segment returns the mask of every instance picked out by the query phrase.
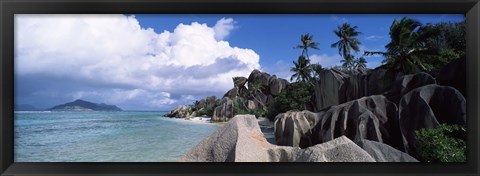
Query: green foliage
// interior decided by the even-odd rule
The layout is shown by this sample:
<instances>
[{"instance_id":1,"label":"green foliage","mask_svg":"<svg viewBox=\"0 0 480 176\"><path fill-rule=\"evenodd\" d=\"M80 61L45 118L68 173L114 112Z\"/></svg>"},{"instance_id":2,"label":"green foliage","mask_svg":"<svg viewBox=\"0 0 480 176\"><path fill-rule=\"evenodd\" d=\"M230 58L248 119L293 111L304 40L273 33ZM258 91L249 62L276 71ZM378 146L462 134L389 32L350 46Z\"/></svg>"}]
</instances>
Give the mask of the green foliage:
<instances>
[{"instance_id":1,"label":"green foliage","mask_svg":"<svg viewBox=\"0 0 480 176\"><path fill-rule=\"evenodd\" d=\"M294 67L292 67L291 66L290 71L294 73L291 77L291 81L295 80L296 82L301 81L305 82L311 80L312 76L311 77L312 69L309 58L308 60L302 55L303 56L299 56L298 61L293 61Z\"/></svg>"},{"instance_id":2,"label":"green foliage","mask_svg":"<svg viewBox=\"0 0 480 176\"><path fill-rule=\"evenodd\" d=\"M464 127L456 125L449 125L443 124L435 128L426 128L416 131L416 137L420 144L420 154L424 162L466 162L466 145L465 141L466 131Z\"/></svg>"},{"instance_id":3,"label":"green foliage","mask_svg":"<svg viewBox=\"0 0 480 176\"><path fill-rule=\"evenodd\" d=\"M252 110L247 108L246 103L248 101L242 98L235 98L237 99L233 99L233 113L234 115L243 114L251 114L256 116L256 118L263 117L266 115L266 111L261 108Z\"/></svg>"},{"instance_id":4,"label":"green foliage","mask_svg":"<svg viewBox=\"0 0 480 176\"><path fill-rule=\"evenodd\" d=\"M464 56L466 47L465 31L465 21L457 23L442 23L422 25L419 21L405 17L400 20L394 20L390 28L390 35L391 41L385 47L388 52L373 52L365 51L365 55L383 55L386 59L382 62L387 69L386 74L391 81L396 73L402 72L406 74L415 73L419 71L429 71L433 69L439 69L452 60Z\"/></svg>"},{"instance_id":5,"label":"green foliage","mask_svg":"<svg viewBox=\"0 0 480 176\"><path fill-rule=\"evenodd\" d=\"M276 97L273 102L268 108L267 114L266 114L269 119L273 121L276 115L286 112L290 110L305 110L305 104L310 101L311 97L314 93L314 89L312 85L308 83L304 82L295 82L288 85L285 90L284 90Z\"/></svg>"},{"instance_id":6,"label":"green foliage","mask_svg":"<svg viewBox=\"0 0 480 176\"><path fill-rule=\"evenodd\" d=\"M332 48L338 48L338 51L340 55L344 58L342 66L343 67L348 70L352 70L355 66L355 61L353 55L351 54L351 50L353 50L357 52L360 50L359 46L361 43L356 37L362 33L356 30L359 27L355 26L351 27L349 23L345 23L341 26L338 26L337 30L332 31L336 34L335 35L340 39L338 41L332 44L331 45Z\"/></svg>"},{"instance_id":7,"label":"green foliage","mask_svg":"<svg viewBox=\"0 0 480 176\"><path fill-rule=\"evenodd\" d=\"M426 45L431 47L435 52L420 59L426 60L424 62L428 63L432 66L431 69L437 69L441 68L445 65L453 60L464 56L466 52L466 28L465 21L454 23L446 23L428 24L424 27L428 30L434 31L435 35L430 36L424 39Z\"/></svg>"},{"instance_id":8,"label":"green foliage","mask_svg":"<svg viewBox=\"0 0 480 176\"><path fill-rule=\"evenodd\" d=\"M302 49L302 55L300 56L303 56L307 58L309 60L308 50L309 48L316 49L318 50L319 48L318 47L319 43L313 41L313 35L311 35L307 33L308 34L302 35L301 36L301 40L302 44L296 46L295 48Z\"/></svg>"},{"instance_id":9,"label":"green foliage","mask_svg":"<svg viewBox=\"0 0 480 176\"><path fill-rule=\"evenodd\" d=\"M195 101L193 107L193 111L196 111L196 115L198 116L202 116L204 115L209 116L213 116L213 113L216 107L220 105L220 100L216 99L215 95L210 97L208 97L199 101Z\"/></svg>"}]
</instances>

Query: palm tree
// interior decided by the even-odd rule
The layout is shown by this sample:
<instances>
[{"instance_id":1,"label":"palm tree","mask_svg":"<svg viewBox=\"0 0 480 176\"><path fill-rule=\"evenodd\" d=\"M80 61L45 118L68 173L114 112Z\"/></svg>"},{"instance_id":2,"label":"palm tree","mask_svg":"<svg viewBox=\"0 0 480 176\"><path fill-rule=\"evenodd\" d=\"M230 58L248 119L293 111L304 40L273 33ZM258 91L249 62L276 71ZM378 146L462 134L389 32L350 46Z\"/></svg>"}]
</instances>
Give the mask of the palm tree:
<instances>
[{"instance_id":1,"label":"palm tree","mask_svg":"<svg viewBox=\"0 0 480 176\"><path fill-rule=\"evenodd\" d=\"M354 56L352 55L348 55L343 59L345 60L341 60L342 64L343 62L342 67L345 69L343 70L350 71L355 67L355 63Z\"/></svg>"},{"instance_id":2,"label":"palm tree","mask_svg":"<svg viewBox=\"0 0 480 176\"><path fill-rule=\"evenodd\" d=\"M366 64L367 62L364 57L361 57L357 59L355 65L355 67L356 69L361 68L363 69L366 68Z\"/></svg>"},{"instance_id":3,"label":"palm tree","mask_svg":"<svg viewBox=\"0 0 480 176\"><path fill-rule=\"evenodd\" d=\"M314 77L319 77L320 70L321 71L323 70L322 66L318 63L316 64L311 64L311 69L313 73Z\"/></svg>"},{"instance_id":4,"label":"palm tree","mask_svg":"<svg viewBox=\"0 0 480 176\"><path fill-rule=\"evenodd\" d=\"M351 69L353 65L353 58L351 55L351 50L353 50L357 52L359 51L359 45L362 43L355 37L363 33L357 31L358 26L355 26L351 27L349 23L345 23L341 26L338 26L338 29L333 31L334 32L336 36L340 38L340 40L336 42L331 45L332 48L338 48L338 51L341 56L343 56L344 60L344 65L348 67L345 68Z\"/></svg>"},{"instance_id":5,"label":"palm tree","mask_svg":"<svg viewBox=\"0 0 480 176\"><path fill-rule=\"evenodd\" d=\"M313 41L313 35L311 35L307 33L308 34L302 35L301 36L301 40L302 44L300 45L298 45L294 48L302 49L302 56L306 56L307 59L309 59L308 50L309 48L316 49L318 50L319 48L318 47L319 43Z\"/></svg>"},{"instance_id":6,"label":"palm tree","mask_svg":"<svg viewBox=\"0 0 480 176\"><path fill-rule=\"evenodd\" d=\"M310 64L310 60L305 58L303 55L299 56L299 57L297 62L293 61L294 67L291 67L290 70L291 72L295 72L294 73L291 77L291 81L295 80L296 81L307 81L311 79L311 75L312 69Z\"/></svg>"},{"instance_id":7,"label":"palm tree","mask_svg":"<svg viewBox=\"0 0 480 176\"><path fill-rule=\"evenodd\" d=\"M390 32L391 42L384 47L388 50L385 52L370 52L366 51L364 55L374 55L378 54L383 55L386 59L382 63L387 67L387 71L391 73L402 72L407 74L409 73L413 73L419 70L427 70L431 66L424 61L420 56L431 53L432 50L426 45L425 39L432 35L433 31L424 28L420 22L416 20L404 17L400 21L394 20L390 28Z\"/></svg>"}]
</instances>

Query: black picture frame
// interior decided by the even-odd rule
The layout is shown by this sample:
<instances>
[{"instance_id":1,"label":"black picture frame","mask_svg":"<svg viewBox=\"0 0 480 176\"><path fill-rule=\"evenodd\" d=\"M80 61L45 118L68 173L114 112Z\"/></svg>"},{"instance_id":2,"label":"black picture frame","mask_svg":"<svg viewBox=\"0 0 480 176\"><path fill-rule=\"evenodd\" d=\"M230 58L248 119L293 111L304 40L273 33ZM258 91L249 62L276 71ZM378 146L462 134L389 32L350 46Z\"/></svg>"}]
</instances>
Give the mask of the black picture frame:
<instances>
[{"instance_id":1,"label":"black picture frame","mask_svg":"<svg viewBox=\"0 0 480 176\"><path fill-rule=\"evenodd\" d=\"M480 47L480 3L476 0L296 0L155 0L1 0L0 5L1 18L0 22L1 30L0 43L1 65L0 78L1 83L0 94L1 99L0 118L0 173L5 176L16 175L277 175L409 175L479 175L479 120L479 73L480 65L479 61ZM13 74L14 50L14 14L147 14L151 13L170 14L306 14L314 13L321 14L333 13L342 14L390 14L394 13L435 14L461 13L466 14L467 26L467 91L466 95L467 105L467 163L461 163L15 163L13 159L13 132L14 78Z\"/></svg>"}]
</instances>

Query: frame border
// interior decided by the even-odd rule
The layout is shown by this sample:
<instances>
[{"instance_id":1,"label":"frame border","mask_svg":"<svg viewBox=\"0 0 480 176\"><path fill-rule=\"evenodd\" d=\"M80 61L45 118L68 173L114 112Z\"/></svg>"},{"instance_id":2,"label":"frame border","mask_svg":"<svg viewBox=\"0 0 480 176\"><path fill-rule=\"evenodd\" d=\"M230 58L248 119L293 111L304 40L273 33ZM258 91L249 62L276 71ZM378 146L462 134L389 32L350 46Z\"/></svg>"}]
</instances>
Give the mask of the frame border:
<instances>
[{"instance_id":1,"label":"frame border","mask_svg":"<svg viewBox=\"0 0 480 176\"><path fill-rule=\"evenodd\" d=\"M0 175L194 175L247 175L358 175L426 175L430 174L441 175L478 175L480 166L478 161L479 157L479 108L479 95L480 65L478 61L480 54L480 3L476 0L347 0L302 0L298 1L290 0L200 0L94 0L1 0L0 5L0 46L1 62L0 81L2 85L0 89L1 106L0 111ZM415 13L420 14L459 13L466 14L467 24L467 125L467 139L467 163L374 163L237 163L233 164L229 163L13 163L13 130L14 78L13 74L14 50L14 15L22 13L37 14L110 14L114 13L129 14L147 14L151 13L170 14L305 14L313 13L322 14L332 13L343 14L370 14Z\"/></svg>"}]
</instances>

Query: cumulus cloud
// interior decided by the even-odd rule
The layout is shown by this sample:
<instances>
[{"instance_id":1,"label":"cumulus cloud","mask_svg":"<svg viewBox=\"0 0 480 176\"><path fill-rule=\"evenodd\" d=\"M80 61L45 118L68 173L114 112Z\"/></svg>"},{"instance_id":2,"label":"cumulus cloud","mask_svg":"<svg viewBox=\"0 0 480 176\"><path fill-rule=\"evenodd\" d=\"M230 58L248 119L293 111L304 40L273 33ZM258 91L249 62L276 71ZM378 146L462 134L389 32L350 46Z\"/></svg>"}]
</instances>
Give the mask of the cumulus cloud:
<instances>
[{"instance_id":1,"label":"cumulus cloud","mask_svg":"<svg viewBox=\"0 0 480 176\"><path fill-rule=\"evenodd\" d=\"M229 35L231 30L232 30L236 27L235 24L236 22L231 18L223 18L219 20L213 28L215 32L215 39L219 40L223 40L225 37Z\"/></svg>"},{"instance_id":2,"label":"cumulus cloud","mask_svg":"<svg viewBox=\"0 0 480 176\"><path fill-rule=\"evenodd\" d=\"M336 54L332 55L323 54L319 55L315 54L310 56L311 62L312 63L317 63L321 64L322 67L327 68L332 67L337 65L340 66L341 64L341 62L339 62L343 59L340 55Z\"/></svg>"},{"instance_id":3,"label":"cumulus cloud","mask_svg":"<svg viewBox=\"0 0 480 176\"><path fill-rule=\"evenodd\" d=\"M234 47L224 40L235 27L235 21L230 18L221 18L215 26L194 22L190 24L180 24L172 31L165 31L158 33L149 28L142 28L135 16L115 15L15 15L15 73L17 86L30 85L23 81L35 75L37 84L35 89L19 88L22 92L22 96L32 96L35 92L40 100L40 93L47 94L51 92L62 92L60 99L67 97L71 99L82 98L100 99L109 103L118 103L130 106L135 103L146 108L160 108L167 109L177 104L188 103L194 99L202 98L208 94L222 94L233 86L231 78L235 76L247 76L254 69L259 69L259 55L251 49ZM70 82L69 86L57 86L62 82Z\"/></svg>"}]
</instances>

